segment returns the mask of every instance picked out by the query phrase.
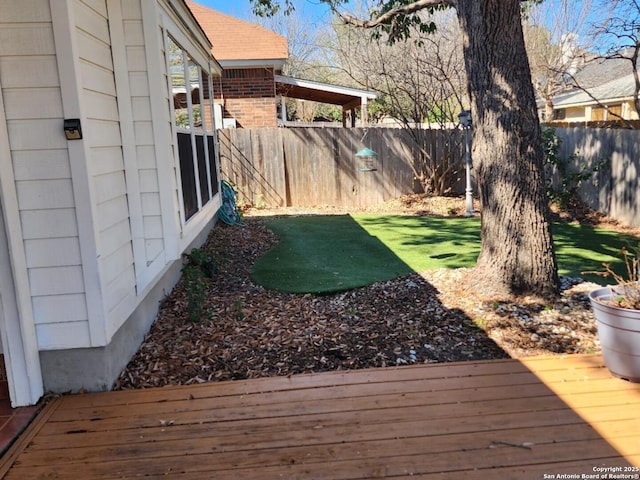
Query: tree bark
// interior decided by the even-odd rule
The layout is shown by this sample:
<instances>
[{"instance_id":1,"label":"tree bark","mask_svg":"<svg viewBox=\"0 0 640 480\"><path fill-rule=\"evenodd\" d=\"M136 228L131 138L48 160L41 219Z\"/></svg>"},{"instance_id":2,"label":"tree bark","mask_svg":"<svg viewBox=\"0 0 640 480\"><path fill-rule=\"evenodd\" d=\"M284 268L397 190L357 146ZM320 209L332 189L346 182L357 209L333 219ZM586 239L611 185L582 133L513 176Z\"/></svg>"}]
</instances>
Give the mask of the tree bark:
<instances>
[{"instance_id":1,"label":"tree bark","mask_svg":"<svg viewBox=\"0 0 640 480\"><path fill-rule=\"evenodd\" d=\"M546 122L550 122L554 120L554 108L553 97L551 96L546 95L544 96L545 106L545 120Z\"/></svg>"},{"instance_id":2,"label":"tree bark","mask_svg":"<svg viewBox=\"0 0 640 480\"><path fill-rule=\"evenodd\" d=\"M556 295L559 289L556 260L552 240L549 210L545 191L541 135L520 17L520 2L515 0L458 0L457 13L463 34L465 60L474 126L473 166L479 190L482 212L481 224L482 242L477 268L483 282L498 293Z\"/></svg>"}]
</instances>

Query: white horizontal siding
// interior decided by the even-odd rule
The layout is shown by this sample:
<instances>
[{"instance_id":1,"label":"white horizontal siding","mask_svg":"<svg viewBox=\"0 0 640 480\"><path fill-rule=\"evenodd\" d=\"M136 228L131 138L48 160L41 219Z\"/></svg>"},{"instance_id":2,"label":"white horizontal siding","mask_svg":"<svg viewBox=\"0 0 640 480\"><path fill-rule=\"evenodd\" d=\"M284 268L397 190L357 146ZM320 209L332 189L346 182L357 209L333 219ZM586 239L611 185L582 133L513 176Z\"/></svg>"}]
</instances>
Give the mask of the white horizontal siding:
<instances>
[{"instance_id":1,"label":"white horizontal siding","mask_svg":"<svg viewBox=\"0 0 640 480\"><path fill-rule=\"evenodd\" d=\"M86 136L89 147L89 169L96 215L97 229L98 259L106 317L107 340L119 328L135 306L135 283L128 280L135 277L132 249L132 238L127 186L121 129L121 114L117 96L113 57L119 53L112 49L106 0L77 0L76 24L78 33L79 52L82 74L83 106L87 116ZM114 313L115 305L126 305L121 311L127 314ZM114 279L122 279L119 284Z\"/></svg>"},{"instance_id":2,"label":"white horizontal siding","mask_svg":"<svg viewBox=\"0 0 640 480\"><path fill-rule=\"evenodd\" d=\"M124 38L126 45L131 47L135 46L144 47L144 33L142 23L139 19L128 20L125 15L125 19L123 22ZM132 3L130 2L123 2L126 3ZM124 13L124 7L123 9L123 15Z\"/></svg>"},{"instance_id":3,"label":"white horizontal siding","mask_svg":"<svg viewBox=\"0 0 640 480\"><path fill-rule=\"evenodd\" d=\"M119 154L120 146L108 146L110 147L94 148L91 151L91 155L89 161L91 176L98 176L123 171L124 167L123 159L121 154Z\"/></svg>"},{"instance_id":4,"label":"white horizontal siding","mask_svg":"<svg viewBox=\"0 0 640 480\"><path fill-rule=\"evenodd\" d=\"M55 54L53 34L50 23L15 24L7 23L0 23L0 56L19 56L42 55L51 55Z\"/></svg>"},{"instance_id":5,"label":"white horizontal siding","mask_svg":"<svg viewBox=\"0 0 640 480\"><path fill-rule=\"evenodd\" d=\"M68 153L67 149L58 149L60 150L34 151L17 151L13 153L13 160L14 176L16 181L29 180L64 179L71 178Z\"/></svg>"},{"instance_id":6,"label":"white horizontal siding","mask_svg":"<svg viewBox=\"0 0 640 480\"><path fill-rule=\"evenodd\" d=\"M128 219L125 219L101 232L101 240L103 243L101 250L106 258L119 250L123 250L130 246L130 241L129 237L130 233L130 228Z\"/></svg>"},{"instance_id":7,"label":"white horizontal siding","mask_svg":"<svg viewBox=\"0 0 640 480\"><path fill-rule=\"evenodd\" d=\"M152 122L151 107L150 102L148 97L132 97L134 121L139 122Z\"/></svg>"},{"instance_id":8,"label":"white horizontal siding","mask_svg":"<svg viewBox=\"0 0 640 480\"><path fill-rule=\"evenodd\" d=\"M148 53L145 38L140 2L121 1L122 9L124 38L126 57L126 67L128 71L128 85L132 103L132 114L137 170L136 174L140 195L141 218L137 220L142 223L143 243L137 245L143 249L135 254L145 258L137 258L137 265L150 266L154 260L164 256L164 243L161 214L160 191L157 168L156 141L152 120L152 102L159 99L151 99L147 59ZM147 279L143 284L150 279L151 269L145 272L138 272L138 277ZM157 270L157 265L152 267Z\"/></svg>"},{"instance_id":9,"label":"white horizontal siding","mask_svg":"<svg viewBox=\"0 0 640 480\"><path fill-rule=\"evenodd\" d=\"M89 90L85 90L83 101L88 113L88 118L98 118L101 120L105 120L117 122L119 118L118 113L117 102L115 96ZM99 114L99 118L95 116Z\"/></svg>"},{"instance_id":10,"label":"white horizontal siding","mask_svg":"<svg viewBox=\"0 0 640 480\"><path fill-rule=\"evenodd\" d=\"M44 350L80 348L87 348L91 346L91 342L88 322L83 321L77 322L65 322L49 324L36 324L36 330L40 348Z\"/></svg>"},{"instance_id":11,"label":"white horizontal siding","mask_svg":"<svg viewBox=\"0 0 640 480\"><path fill-rule=\"evenodd\" d=\"M118 122L112 121L108 121L97 118L97 112L93 112L91 116L88 120L86 126L88 141L90 141L93 149L103 147L121 146L120 128Z\"/></svg>"},{"instance_id":12,"label":"white horizontal siding","mask_svg":"<svg viewBox=\"0 0 640 480\"><path fill-rule=\"evenodd\" d=\"M127 192L125 179L123 171L119 171L94 177L94 187L96 203L100 204L126 194ZM127 212L121 212L122 217L128 217Z\"/></svg>"},{"instance_id":13,"label":"white horizontal siding","mask_svg":"<svg viewBox=\"0 0 640 480\"><path fill-rule=\"evenodd\" d=\"M116 91L113 73L111 70L103 68L89 62L81 60L79 65L80 67L80 74L82 83L89 86L91 90L114 96L116 95Z\"/></svg>"},{"instance_id":14,"label":"white horizontal siding","mask_svg":"<svg viewBox=\"0 0 640 480\"><path fill-rule=\"evenodd\" d=\"M132 1L125 0L121 2L122 6L122 16L125 21L134 21L139 22L142 17L142 12L140 2L140 0Z\"/></svg>"},{"instance_id":15,"label":"white horizontal siding","mask_svg":"<svg viewBox=\"0 0 640 480\"><path fill-rule=\"evenodd\" d=\"M156 192L151 193L143 193L141 197L143 214L146 216L161 216L160 199L160 195Z\"/></svg>"},{"instance_id":16,"label":"white horizontal siding","mask_svg":"<svg viewBox=\"0 0 640 480\"><path fill-rule=\"evenodd\" d=\"M104 0L83 0L84 5L85 4L90 8L105 18L107 17L107 11L106 4Z\"/></svg>"},{"instance_id":17,"label":"white horizontal siding","mask_svg":"<svg viewBox=\"0 0 640 480\"><path fill-rule=\"evenodd\" d=\"M32 296L58 295L80 293L84 293L84 284L81 266L66 266L64 267L34 268L29 270L29 277L31 288Z\"/></svg>"},{"instance_id":18,"label":"white horizontal siding","mask_svg":"<svg viewBox=\"0 0 640 480\"><path fill-rule=\"evenodd\" d=\"M28 211L21 211L20 213L23 235L23 239L31 239L55 237L74 237L78 235L76 216L75 208L67 208L65 209L36 210Z\"/></svg>"},{"instance_id":19,"label":"white horizontal siding","mask_svg":"<svg viewBox=\"0 0 640 480\"><path fill-rule=\"evenodd\" d=\"M0 0L0 9L2 22L11 23L22 23L47 22L51 21L49 6L48 2L40 0L20 0L19 3L20 8L16 8L16 0Z\"/></svg>"},{"instance_id":20,"label":"white horizontal siding","mask_svg":"<svg viewBox=\"0 0 640 480\"><path fill-rule=\"evenodd\" d=\"M90 7L85 0L76 2L77 7L74 13L76 17L76 23L79 29L85 34L98 40L103 44L109 46L110 40L106 10L106 6L104 1L96 0Z\"/></svg>"},{"instance_id":21,"label":"white horizontal siding","mask_svg":"<svg viewBox=\"0 0 640 480\"><path fill-rule=\"evenodd\" d=\"M145 47L136 45L127 48L127 63L130 71L146 71L146 56Z\"/></svg>"},{"instance_id":22,"label":"white horizontal siding","mask_svg":"<svg viewBox=\"0 0 640 480\"><path fill-rule=\"evenodd\" d=\"M147 266L151 264L163 254L164 250L164 241L161 239L146 239L145 244L147 262Z\"/></svg>"},{"instance_id":23,"label":"white horizontal siding","mask_svg":"<svg viewBox=\"0 0 640 480\"><path fill-rule=\"evenodd\" d=\"M128 218L122 212L127 210L127 197L124 195L116 197L108 201L99 204L97 208L98 222L98 227L101 232L104 232L111 227L124 221L128 222ZM129 237L122 232L123 238Z\"/></svg>"},{"instance_id":24,"label":"white horizontal siding","mask_svg":"<svg viewBox=\"0 0 640 480\"><path fill-rule=\"evenodd\" d=\"M108 70L112 69L111 51L109 45L80 29L78 31L78 43L79 57L83 60Z\"/></svg>"},{"instance_id":25,"label":"white horizontal siding","mask_svg":"<svg viewBox=\"0 0 640 480\"><path fill-rule=\"evenodd\" d=\"M49 87L59 87L59 82L57 66L55 56L50 55L25 56L0 57L0 83L4 89L38 87L44 88Z\"/></svg>"},{"instance_id":26,"label":"white horizontal siding","mask_svg":"<svg viewBox=\"0 0 640 480\"><path fill-rule=\"evenodd\" d=\"M121 311L125 311L130 310L131 306L136 300L135 292L136 290L136 281L133 269L128 268L124 271L111 282L107 286L105 294L105 301L111 320L108 325L113 333L118 329L126 317L121 314L119 319L115 313L117 307L122 305L123 302L128 303L128 308L121 308Z\"/></svg>"},{"instance_id":27,"label":"white horizontal siding","mask_svg":"<svg viewBox=\"0 0 640 480\"><path fill-rule=\"evenodd\" d=\"M58 267L65 266L81 265L80 247L77 237L70 237L66 238L52 238L25 240L25 249L27 257L27 264L28 268Z\"/></svg>"},{"instance_id":28,"label":"white horizontal siding","mask_svg":"<svg viewBox=\"0 0 640 480\"><path fill-rule=\"evenodd\" d=\"M149 98L149 90L148 77L147 72L130 72L129 76L130 82L131 95L134 97L144 97Z\"/></svg>"},{"instance_id":29,"label":"white horizontal siding","mask_svg":"<svg viewBox=\"0 0 640 480\"><path fill-rule=\"evenodd\" d=\"M7 120L32 119L46 119L48 118L61 119L63 115L62 101L58 87L40 88L35 88L20 88L6 89L4 92L4 101Z\"/></svg>"},{"instance_id":30,"label":"white horizontal siding","mask_svg":"<svg viewBox=\"0 0 640 480\"><path fill-rule=\"evenodd\" d=\"M162 222L161 217L157 216L144 216L144 224L145 238L150 239L159 239L163 238Z\"/></svg>"},{"instance_id":31,"label":"white horizontal siding","mask_svg":"<svg viewBox=\"0 0 640 480\"><path fill-rule=\"evenodd\" d=\"M36 316L38 325L47 323L51 324L67 322L71 322L86 321L88 318L88 314L86 302L86 298L84 294L68 294L64 295L42 296L33 297L33 306Z\"/></svg>"},{"instance_id":32,"label":"white horizontal siding","mask_svg":"<svg viewBox=\"0 0 640 480\"><path fill-rule=\"evenodd\" d=\"M38 150L67 149L66 139L61 133L61 119L30 119L28 120L14 120L7 122L7 126L9 133L11 151L26 150Z\"/></svg>"},{"instance_id":33,"label":"white horizontal siding","mask_svg":"<svg viewBox=\"0 0 640 480\"><path fill-rule=\"evenodd\" d=\"M121 275L131 270L130 267L133 262L133 255L129 244L118 249L107 257L101 258L103 277L106 283L109 284Z\"/></svg>"},{"instance_id":34,"label":"white horizontal siding","mask_svg":"<svg viewBox=\"0 0 640 480\"><path fill-rule=\"evenodd\" d=\"M140 146L149 145L154 145L153 130L151 122L141 121L136 121L134 125L136 144Z\"/></svg>"},{"instance_id":35,"label":"white horizontal siding","mask_svg":"<svg viewBox=\"0 0 640 480\"><path fill-rule=\"evenodd\" d=\"M31 210L63 209L75 207L72 183L70 179L53 179L48 180L20 181L16 182L16 187L20 211Z\"/></svg>"},{"instance_id":36,"label":"white horizontal siding","mask_svg":"<svg viewBox=\"0 0 640 480\"><path fill-rule=\"evenodd\" d=\"M149 170L145 169L143 170L139 170L140 190L143 194L146 193L155 193L159 192L159 187L157 175L157 170Z\"/></svg>"},{"instance_id":37,"label":"white horizontal siding","mask_svg":"<svg viewBox=\"0 0 640 480\"><path fill-rule=\"evenodd\" d=\"M151 169L156 168L155 148L149 144L144 146L137 146L136 149L137 153L138 167L141 169Z\"/></svg>"}]
</instances>

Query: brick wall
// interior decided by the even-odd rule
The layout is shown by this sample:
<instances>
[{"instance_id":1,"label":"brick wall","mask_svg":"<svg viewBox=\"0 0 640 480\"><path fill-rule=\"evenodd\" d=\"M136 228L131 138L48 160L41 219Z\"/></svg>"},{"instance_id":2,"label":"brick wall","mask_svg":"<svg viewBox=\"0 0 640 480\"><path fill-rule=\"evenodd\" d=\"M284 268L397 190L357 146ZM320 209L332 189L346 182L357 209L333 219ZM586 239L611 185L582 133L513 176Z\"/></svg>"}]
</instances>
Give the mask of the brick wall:
<instances>
[{"instance_id":1,"label":"brick wall","mask_svg":"<svg viewBox=\"0 0 640 480\"><path fill-rule=\"evenodd\" d=\"M224 118L235 118L238 127L244 128L265 127L276 126L276 106L274 72L272 68L253 68L251 69L232 69L224 70L222 78L214 82L215 98L220 100L222 91L224 102Z\"/></svg>"}]
</instances>

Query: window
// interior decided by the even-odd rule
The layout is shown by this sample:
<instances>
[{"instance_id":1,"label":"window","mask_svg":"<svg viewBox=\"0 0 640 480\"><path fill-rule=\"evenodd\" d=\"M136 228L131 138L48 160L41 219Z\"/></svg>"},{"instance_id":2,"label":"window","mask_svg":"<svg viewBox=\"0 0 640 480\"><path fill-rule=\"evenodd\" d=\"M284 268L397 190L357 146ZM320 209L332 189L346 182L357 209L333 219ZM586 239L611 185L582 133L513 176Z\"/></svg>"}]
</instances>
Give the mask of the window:
<instances>
[{"instance_id":1,"label":"window","mask_svg":"<svg viewBox=\"0 0 640 480\"><path fill-rule=\"evenodd\" d=\"M617 105L612 105L608 107L608 111L607 120L619 120L622 116L622 104L615 104Z\"/></svg>"},{"instance_id":2,"label":"window","mask_svg":"<svg viewBox=\"0 0 640 480\"><path fill-rule=\"evenodd\" d=\"M218 180L215 159L215 144L213 136L215 132L213 118L212 89L210 75L189 56L188 52L181 48L173 38L168 36L167 50L170 85L173 101L173 121L176 132L180 174L180 186L185 223L208 203L218 191Z\"/></svg>"},{"instance_id":3,"label":"window","mask_svg":"<svg viewBox=\"0 0 640 480\"><path fill-rule=\"evenodd\" d=\"M593 107L591 111L591 121L604 121L606 118L606 109L601 107Z\"/></svg>"}]
</instances>

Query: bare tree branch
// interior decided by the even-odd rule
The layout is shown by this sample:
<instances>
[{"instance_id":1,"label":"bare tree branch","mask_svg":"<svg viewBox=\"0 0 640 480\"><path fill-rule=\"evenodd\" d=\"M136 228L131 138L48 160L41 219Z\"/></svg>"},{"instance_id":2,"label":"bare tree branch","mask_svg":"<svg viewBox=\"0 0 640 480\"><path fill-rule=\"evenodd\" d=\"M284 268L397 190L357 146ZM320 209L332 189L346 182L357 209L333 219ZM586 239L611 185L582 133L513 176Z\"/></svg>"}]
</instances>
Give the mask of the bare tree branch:
<instances>
[{"instance_id":1,"label":"bare tree branch","mask_svg":"<svg viewBox=\"0 0 640 480\"><path fill-rule=\"evenodd\" d=\"M604 104L597 98L587 89L581 86L574 76L571 74L567 74L567 77L570 78L575 88L583 92L601 108L607 110L608 114L613 116L617 118L625 124L628 128L633 129L635 128L633 124L628 120L624 118L620 115L610 110L609 106Z\"/></svg>"},{"instance_id":2,"label":"bare tree branch","mask_svg":"<svg viewBox=\"0 0 640 480\"><path fill-rule=\"evenodd\" d=\"M336 7L331 6L332 10L346 23L363 28L372 28L390 23L397 16L401 14L408 15L412 14L429 7L446 6L453 7L457 7L457 0L419 0L409 4L399 6L388 11L371 20L362 20L348 13L339 11Z\"/></svg>"}]
</instances>

